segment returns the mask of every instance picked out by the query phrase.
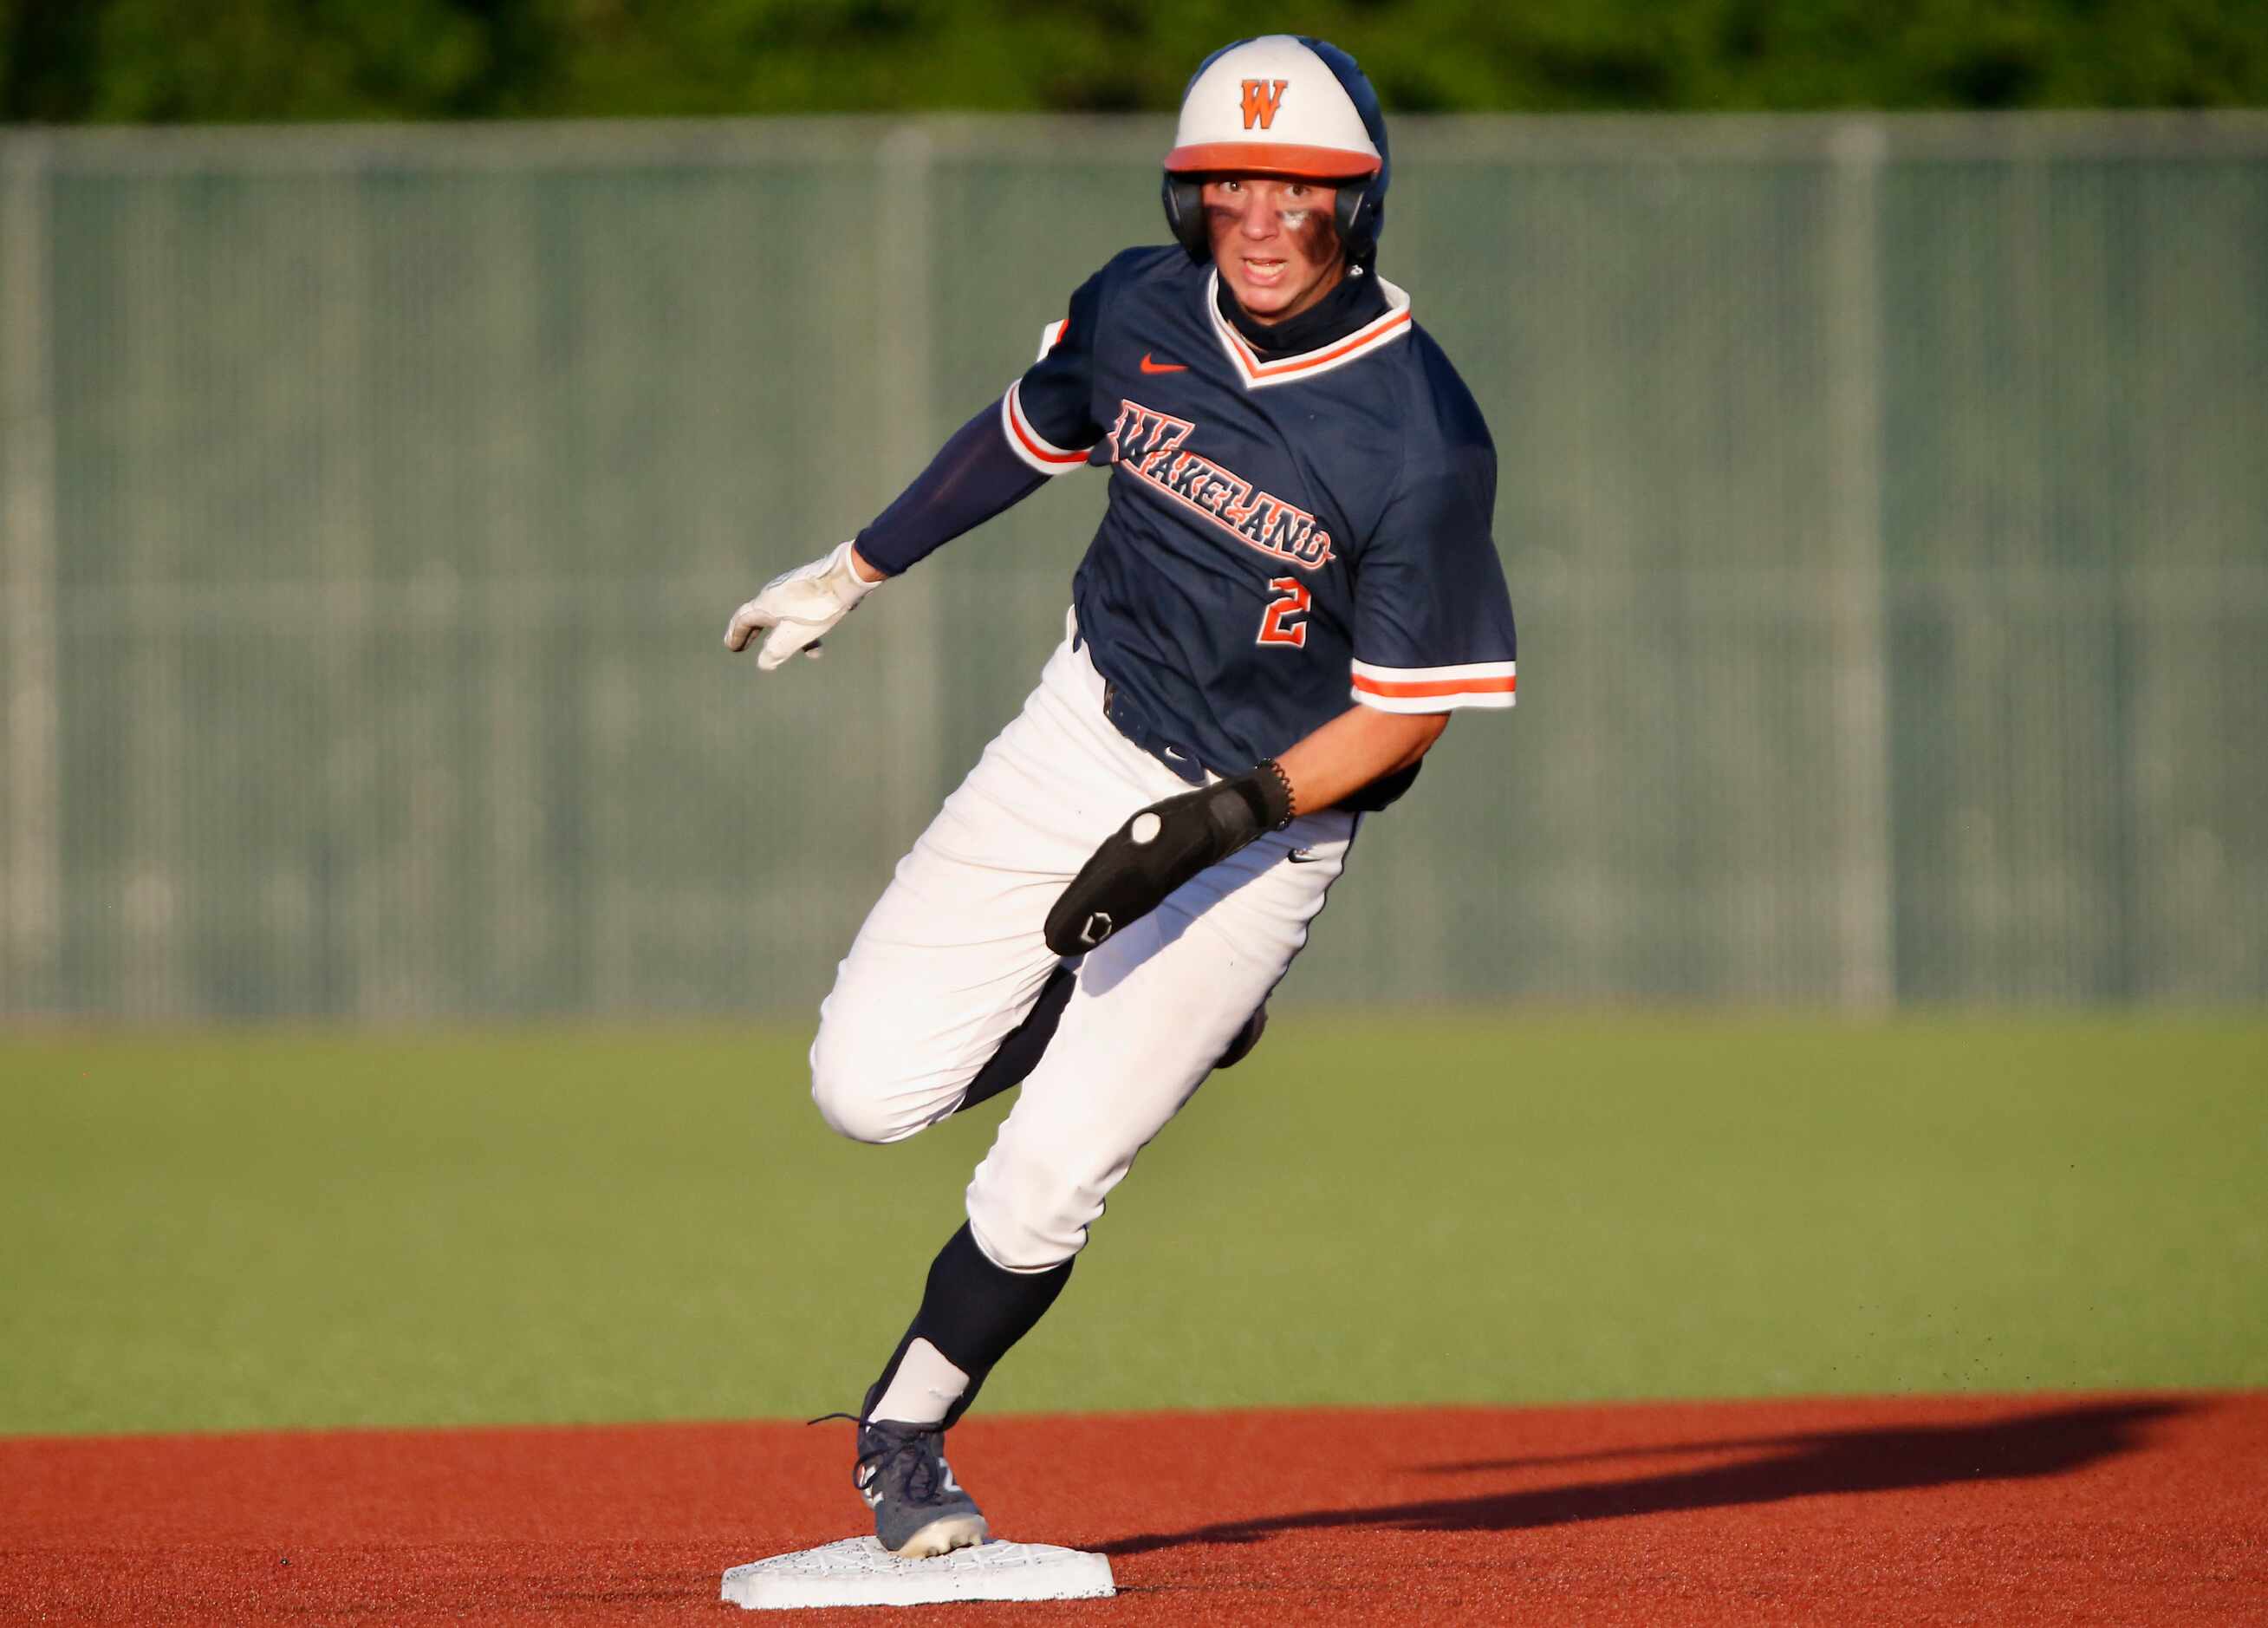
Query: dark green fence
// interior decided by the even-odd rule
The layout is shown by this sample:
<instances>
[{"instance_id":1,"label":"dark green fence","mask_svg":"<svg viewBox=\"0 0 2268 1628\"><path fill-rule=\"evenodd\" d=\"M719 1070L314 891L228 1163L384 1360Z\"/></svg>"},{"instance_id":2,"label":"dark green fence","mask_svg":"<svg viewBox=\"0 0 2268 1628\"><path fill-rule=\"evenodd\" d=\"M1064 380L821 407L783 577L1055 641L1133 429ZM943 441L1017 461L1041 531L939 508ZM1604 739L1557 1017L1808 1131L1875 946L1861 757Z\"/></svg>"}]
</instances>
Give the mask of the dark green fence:
<instances>
[{"instance_id":1,"label":"dark green fence","mask_svg":"<svg viewBox=\"0 0 2268 1628\"><path fill-rule=\"evenodd\" d=\"M762 682L718 643L734 603L869 519L947 430L1012 378L1072 285L1116 247L1159 239L1154 172L1164 122L763 123L0 136L0 1013L183 1019L290 1014L397 1019L802 1009L814 1000L895 858L1029 686L1102 498L1099 475L1067 478L870 602L819 662ZM2268 976L2268 117L1876 121L1404 121L1386 261L1488 410L1502 460L1497 530L1523 625L1521 707L1457 722L1410 799L1373 822L1287 998L1717 1000L1878 1007L1899 1000L2257 1002Z\"/></svg>"}]
</instances>

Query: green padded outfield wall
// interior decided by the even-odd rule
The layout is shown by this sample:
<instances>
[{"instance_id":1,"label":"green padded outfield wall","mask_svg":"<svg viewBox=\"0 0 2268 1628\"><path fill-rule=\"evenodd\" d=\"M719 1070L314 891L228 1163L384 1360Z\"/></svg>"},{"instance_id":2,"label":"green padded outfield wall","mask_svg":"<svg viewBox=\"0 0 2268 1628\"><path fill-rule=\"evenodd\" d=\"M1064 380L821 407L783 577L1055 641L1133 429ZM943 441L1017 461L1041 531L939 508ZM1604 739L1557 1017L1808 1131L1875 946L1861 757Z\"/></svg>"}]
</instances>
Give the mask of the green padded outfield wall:
<instances>
[{"instance_id":1,"label":"green padded outfield wall","mask_svg":"<svg viewBox=\"0 0 2268 1628\"><path fill-rule=\"evenodd\" d=\"M807 1011L898 853L1020 698L1053 639L1106 477L1067 477L869 603L814 663L762 681L718 640L740 599L864 523L950 428L1005 387L1079 279L1117 247L1160 239L1153 166L1167 126L1140 119L0 134L0 1013L150 1020L334 1017L372 1021ZM2268 989L2268 117L1403 122L1386 260L1488 411L1501 454L1497 529L1523 628L1521 705L1457 721L1410 799L1370 823L1287 998L1666 1000L1877 1009L1901 1002L2250 1004Z\"/></svg>"}]
</instances>

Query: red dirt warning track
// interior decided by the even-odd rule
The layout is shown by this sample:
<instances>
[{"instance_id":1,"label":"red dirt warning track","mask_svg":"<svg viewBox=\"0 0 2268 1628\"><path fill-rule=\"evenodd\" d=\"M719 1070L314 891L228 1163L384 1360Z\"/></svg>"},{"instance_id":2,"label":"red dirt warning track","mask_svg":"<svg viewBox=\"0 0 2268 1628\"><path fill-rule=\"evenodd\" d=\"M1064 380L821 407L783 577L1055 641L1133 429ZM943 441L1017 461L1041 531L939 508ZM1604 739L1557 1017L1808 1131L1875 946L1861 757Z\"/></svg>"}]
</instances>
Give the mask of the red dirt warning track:
<instances>
[{"instance_id":1,"label":"red dirt warning track","mask_svg":"<svg viewBox=\"0 0 2268 1628\"><path fill-rule=\"evenodd\" d=\"M1108 1551L1123 1594L1088 1604L930 1607L925 1618L959 1624L1500 1623L2268 1623L2268 1393L2232 1396L2051 1396L1472 1410L1189 1414L973 1420L954 1433L954 1466L1005 1536ZM863 1522L847 1484L847 1427L760 1424L0 1440L0 1620L9 1623L876 1622L925 1619L868 1610L752 1617L716 1602L726 1565L854 1534Z\"/></svg>"}]
</instances>

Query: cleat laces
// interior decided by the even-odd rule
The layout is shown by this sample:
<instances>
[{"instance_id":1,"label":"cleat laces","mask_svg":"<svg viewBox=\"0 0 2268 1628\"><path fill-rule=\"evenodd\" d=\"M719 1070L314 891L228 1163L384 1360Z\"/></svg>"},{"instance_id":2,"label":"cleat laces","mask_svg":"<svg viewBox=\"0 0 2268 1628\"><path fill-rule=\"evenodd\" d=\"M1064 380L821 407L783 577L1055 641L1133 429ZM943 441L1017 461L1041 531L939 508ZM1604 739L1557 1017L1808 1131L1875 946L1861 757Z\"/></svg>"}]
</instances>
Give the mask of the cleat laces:
<instances>
[{"instance_id":1,"label":"cleat laces","mask_svg":"<svg viewBox=\"0 0 2268 1628\"><path fill-rule=\"evenodd\" d=\"M943 1492L961 1492L942 1455L942 1425L924 1426L892 1421L863 1420L850 1413L827 1413L806 1422L810 1425L842 1418L858 1426L858 1454L853 1471L854 1488L870 1499L885 1493L919 1507L941 1502Z\"/></svg>"},{"instance_id":2,"label":"cleat laces","mask_svg":"<svg viewBox=\"0 0 2268 1628\"><path fill-rule=\"evenodd\" d=\"M943 1492L954 1489L942 1454L942 1429L869 1421L861 1430L859 1455L855 1474L862 1478L858 1484L880 1489L887 1484L896 1497L918 1507L939 1503Z\"/></svg>"}]
</instances>

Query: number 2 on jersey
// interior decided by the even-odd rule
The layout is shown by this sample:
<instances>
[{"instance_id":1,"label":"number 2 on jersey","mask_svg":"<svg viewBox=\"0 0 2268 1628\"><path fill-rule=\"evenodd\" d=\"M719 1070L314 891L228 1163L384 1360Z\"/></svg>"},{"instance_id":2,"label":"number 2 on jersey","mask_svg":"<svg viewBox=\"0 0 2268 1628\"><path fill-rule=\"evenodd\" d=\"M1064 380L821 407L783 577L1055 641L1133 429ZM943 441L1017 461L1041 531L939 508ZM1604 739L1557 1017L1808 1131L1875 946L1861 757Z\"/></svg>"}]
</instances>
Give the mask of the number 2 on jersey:
<instances>
[{"instance_id":1,"label":"number 2 on jersey","mask_svg":"<svg viewBox=\"0 0 2268 1628\"><path fill-rule=\"evenodd\" d=\"M1311 604L1310 590L1297 579L1287 576L1271 579L1268 586L1279 595L1267 605L1256 640L1261 644L1304 647L1307 627L1305 618Z\"/></svg>"}]
</instances>

